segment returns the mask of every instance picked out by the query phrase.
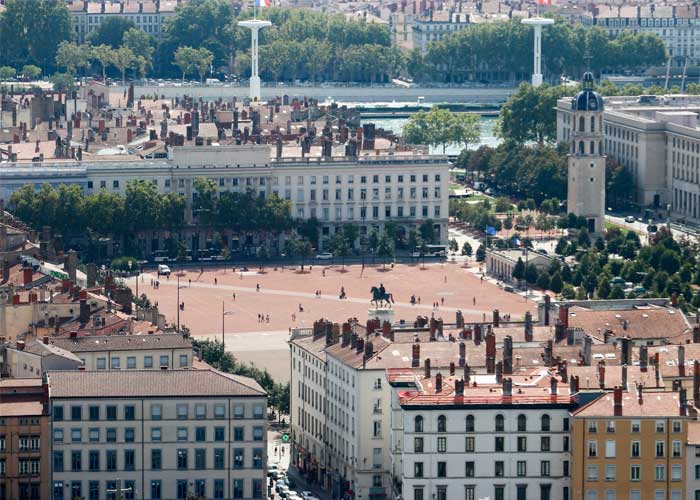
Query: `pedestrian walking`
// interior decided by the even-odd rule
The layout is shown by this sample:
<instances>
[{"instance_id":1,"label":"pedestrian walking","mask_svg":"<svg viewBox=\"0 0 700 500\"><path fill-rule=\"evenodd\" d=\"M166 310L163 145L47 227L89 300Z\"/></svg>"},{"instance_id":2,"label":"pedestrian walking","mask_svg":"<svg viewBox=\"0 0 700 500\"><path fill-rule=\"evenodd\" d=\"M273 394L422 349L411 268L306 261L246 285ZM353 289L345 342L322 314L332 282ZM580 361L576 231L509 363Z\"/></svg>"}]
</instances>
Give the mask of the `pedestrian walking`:
<instances>
[{"instance_id":1,"label":"pedestrian walking","mask_svg":"<svg viewBox=\"0 0 700 500\"><path fill-rule=\"evenodd\" d=\"M256 284L256 291L259 292L260 290L260 285L258 284Z\"/></svg>"},{"instance_id":2,"label":"pedestrian walking","mask_svg":"<svg viewBox=\"0 0 700 500\"><path fill-rule=\"evenodd\" d=\"M218 283L218 281L216 277L214 279L214 284L217 285Z\"/></svg>"},{"instance_id":3,"label":"pedestrian walking","mask_svg":"<svg viewBox=\"0 0 700 500\"><path fill-rule=\"evenodd\" d=\"M237 293L233 292L232 297L233 297L233 301L237 300L236 299L236 294Z\"/></svg>"}]
</instances>

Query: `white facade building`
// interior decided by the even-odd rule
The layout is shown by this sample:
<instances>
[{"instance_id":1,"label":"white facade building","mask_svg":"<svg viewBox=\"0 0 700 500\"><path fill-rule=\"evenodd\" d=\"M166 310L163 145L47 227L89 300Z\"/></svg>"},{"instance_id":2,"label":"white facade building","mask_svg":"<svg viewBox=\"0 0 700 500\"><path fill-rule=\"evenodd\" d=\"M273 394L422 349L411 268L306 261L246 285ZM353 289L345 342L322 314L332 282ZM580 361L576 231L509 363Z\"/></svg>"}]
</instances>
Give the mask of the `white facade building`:
<instances>
[{"instance_id":1,"label":"white facade building","mask_svg":"<svg viewBox=\"0 0 700 500\"><path fill-rule=\"evenodd\" d=\"M508 391L506 384L514 382L504 378L504 387L489 387L480 381L477 387L457 387L465 381L439 375L431 379L420 379L407 370L388 371L389 382L394 388L391 401L392 471L396 492L405 500L493 499L542 500L570 500L570 446L569 417L570 399L567 388L565 395L548 394L549 390L527 384Z\"/></svg>"},{"instance_id":2,"label":"white facade building","mask_svg":"<svg viewBox=\"0 0 700 500\"><path fill-rule=\"evenodd\" d=\"M128 181L138 179L154 183L162 193L174 192L184 194L187 201L186 220L192 222L191 203L195 195L193 183L198 176L213 179L221 192L253 192L262 197L276 195L291 202L291 217L302 219L317 218L321 224L321 238L332 236L336 228L346 224L359 225L360 235L366 235L373 229L380 231L386 222L393 220L406 235L427 219L433 220L436 237L440 243L447 243L449 165L445 157L408 154L361 156L357 158L307 159L302 158L271 160L269 144L268 145L188 146L171 148L167 159L136 160L132 157L119 161L48 162L4 164L0 172L0 198L8 198L12 192L26 185L77 183L87 193L96 193L103 189L109 192L125 194Z\"/></svg>"},{"instance_id":3,"label":"white facade building","mask_svg":"<svg viewBox=\"0 0 700 500\"><path fill-rule=\"evenodd\" d=\"M267 397L263 389L252 379L224 374L213 370L179 370L133 371L98 372L78 371L48 372L51 424L52 499L57 500L79 498L98 500L115 498L107 492L121 492L120 498L149 500L184 499L191 493L211 500L266 498L266 472L267 454L266 419Z\"/></svg>"},{"instance_id":4,"label":"white facade building","mask_svg":"<svg viewBox=\"0 0 700 500\"><path fill-rule=\"evenodd\" d=\"M422 54L426 54L428 50L428 46L430 42L439 40L462 30L471 25L470 16L471 15L467 13L442 11L431 12L427 15L413 17L413 32L412 36L413 40L412 47L420 49ZM397 33L396 36L401 42L407 41L405 33Z\"/></svg>"}]
</instances>

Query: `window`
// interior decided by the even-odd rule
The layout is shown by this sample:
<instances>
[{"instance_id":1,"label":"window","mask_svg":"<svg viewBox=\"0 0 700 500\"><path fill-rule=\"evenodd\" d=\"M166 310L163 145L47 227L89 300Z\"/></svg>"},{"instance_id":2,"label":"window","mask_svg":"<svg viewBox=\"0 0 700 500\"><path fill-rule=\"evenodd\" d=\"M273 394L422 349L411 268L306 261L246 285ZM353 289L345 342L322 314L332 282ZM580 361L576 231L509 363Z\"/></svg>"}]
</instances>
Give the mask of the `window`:
<instances>
[{"instance_id":1,"label":"window","mask_svg":"<svg viewBox=\"0 0 700 500\"><path fill-rule=\"evenodd\" d=\"M440 432L446 432L446 418L444 415L440 415L437 420L437 431Z\"/></svg>"},{"instance_id":2,"label":"window","mask_svg":"<svg viewBox=\"0 0 700 500\"><path fill-rule=\"evenodd\" d=\"M239 499L243 498L244 491L243 486L243 480L241 479L234 479L233 486L233 498L235 499Z\"/></svg>"},{"instance_id":3,"label":"window","mask_svg":"<svg viewBox=\"0 0 700 500\"><path fill-rule=\"evenodd\" d=\"M422 478L424 477L424 473L423 462L415 462L414 465L414 477L417 478Z\"/></svg>"},{"instance_id":4,"label":"window","mask_svg":"<svg viewBox=\"0 0 700 500\"><path fill-rule=\"evenodd\" d=\"M255 426L257 427L253 427L253 440L256 441L262 441L264 437L264 428L259 426Z\"/></svg>"},{"instance_id":5,"label":"window","mask_svg":"<svg viewBox=\"0 0 700 500\"><path fill-rule=\"evenodd\" d=\"M591 433L597 433L597 421L589 421L588 424L588 432Z\"/></svg>"},{"instance_id":6,"label":"window","mask_svg":"<svg viewBox=\"0 0 700 500\"><path fill-rule=\"evenodd\" d=\"M681 442L679 441L673 441L672 444L672 457L675 458L680 458L682 454L681 447Z\"/></svg>"},{"instance_id":7,"label":"window","mask_svg":"<svg viewBox=\"0 0 700 500\"><path fill-rule=\"evenodd\" d=\"M551 431L550 430L550 425L551 421L550 416L546 414L541 416L541 430L547 432Z\"/></svg>"},{"instance_id":8,"label":"window","mask_svg":"<svg viewBox=\"0 0 700 500\"><path fill-rule=\"evenodd\" d=\"M187 486L188 481L186 480L177 480L176 486L176 490L177 500L185 500L187 496L188 492L188 484Z\"/></svg>"},{"instance_id":9,"label":"window","mask_svg":"<svg viewBox=\"0 0 700 500\"><path fill-rule=\"evenodd\" d=\"M504 452L504 437L500 436L496 436L495 439L494 448L496 452Z\"/></svg>"},{"instance_id":10,"label":"window","mask_svg":"<svg viewBox=\"0 0 700 500\"><path fill-rule=\"evenodd\" d=\"M113 421L117 420L117 407L113 405L111 405L106 407L107 420L109 421Z\"/></svg>"},{"instance_id":11,"label":"window","mask_svg":"<svg viewBox=\"0 0 700 500\"><path fill-rule=\"evenodd\" d=\"M679 464L673 464L671 467L671 480L674 481L680 481L682 477L682 466Z\"/></svg>"},{"instance_id":12,"label":"window","mask_svg":"<svg viewBox=\"0 0 700 500\"><path fill-rule=\"evenodd\" d=\"M217 469L224 469L225 467L225 449L221 448L216 448L214 451L214 468Z\"/></svg>"},{"instance_id":13,"label":"window","mask_svg":"<svg viewBox=\"0 0 700 500\"><path fill-rule=\"evenodd\" d=\"M674 433L678 433L682 432L682 422L678 420L674 420L673 422L672 420L672 432Z\"/></svg>"},{"instance_id":14,"label":"window","mask_svg":"<svg viewBox=\"0 0 700 500\"><path fill-rule=\"evenodd\" d=\"M663 441L656 441L655 449L656 451L656 455L654 455L658 458L666 456L665 455L665 442Z\"/></svg>"},{"instance_id":15,"label":"window","mask_svg":"<svg viewBox=\"0 0 700 500\"><path fill-rule=\"evenodd\" d=\"M465 432L474 432L475 426L474 416L472 415L468 415L465 420Z\"/></svg>"},{"instance_id":16,"label":"window","mask_svg":"<svg viewBox=\"0 0 700 500\"><path fill-rule=\"evenodd\" d=\"M195 415L197 419L205 419L206 417L206 405L202 404L197 404L195 407Z\"/></svg>"},{"instance_id":17,"label":"window","mask_svg":"<svg viewBox=\"0 0 700 500\"><path fill-rule=\"evenodd\" d=\"M160 420L162 417L162 405L158 404L159 405L151 405L151 419L154 420Z\"/></svg>"},{"instance_id":18,"label":"window","mask_svg":"<svg viewBox=\"0 0 700 500\"><path fill-rule=\"evenodd\" d=\"M144 356L144 368L152 368L153 366L153 357L150 355L146 356Z\"/></svg>"},{"instance_id":19,"label":"window","mask_svg":"<svg viewBox=\"0 0 700 500\"><path fill-rule=\"evenodd\" d=\"M109 471L115 471L117 468L117 451L115 450L107 450L106 453L106 470Z\"/></svg>"},{"instance_id":20,"label":"window","mask_svg":"<svg viewBox=\"0 0 700 500\"><path fill-rule=\"evenodd\" d=\"M234 435L233 440L236 441L243 441L244 439L244 428L242 427L234 427L233 432L234 430Z\"/></svg>"},{"instance_id":21,"label":"window","mask_svg":"<svg viewBox=\"0 0 700 500\"><path fill-rule=\"evenodd\" d=\"M639 433L640 431L640 421L638 420L632 420L631 423L631 432L634 433Z\"/></svg>"},{"instance_id":22,"label":"window","mask_svg":"<svg viewBox=\"0 0 700 500\"><path fill-rule=\"evenodd\" d=\"M437 464L437 477L441 478L445 478L447 476L446 473L446 462L442 461L438 461Z\"/></svg>"},{"instance_id":23,"label":"window","mask_svg":"<svg viewBox=\"0 0 700 500\"><path fill-rule=\"evenodd\" d=\"M162 468L162 451L159 449L151 449L151 469L156 470L161 470Z\"/></svg>"},{"instance_id":24,"label":"window","mask_svg":"<svg viewBox=\"0 0 700 500\"><path fill-rule=\"evenodd\" d=\"M132 405L128 405L124 407L124 419L127 420L134 420L135 418L135 407Z\"/></svg>"},{"instance_id":25,"label":"window","mask_svg":"<svg viewBox=\"0 0 700 500\"><path fill-rule=\"evenodd\" d=\"M159 358L159 362L160 366L169 366L169 356L165 355L161 355Z\"/></svg>"},{"instance_id":26,"label":"window","mask_svg":"<svg viewBox=\"0 0 700 500\"><path fill-rule=\"evenodd\" d=\"M63 451L53 451L53 466L54 472L64 472L64 455ZM699 466L696 466L696 477L697 475L697 471Z\"/></svg>"},{"instance_id":27,"label":"window","mask_svg":"<svg viewBox=\"0 0 700 500\"><path fill-rule=\"evenodd\" d=\"M664 433L665 431L665 421L663 420L656 420L655 427L657 433Z\"/></svg>"},{"instance_id":28,"label":"window","mask_svg":"<svg viewBox=\"0 0 700 500\"><path fill-rule=\"evenodd\" d=\"M225 405L220 404L216 404L214 407L214 414L215 418L225 418Z\"/></svg>"},{"instance_id":29,"label":"window","mask_svg":"<svg viewBox=\"0 0 700 500\"><path fill-rule=\"evenodd\" d=\"M437 442L437 452L440 453L445 453L446 451L446 437L438 437Z\"/></svg>"},{"instance_id":30,"label":"window","mask_svg":"<svg viewBox=\"0 0 700 500\"><path fill-rule=\"evenodd\" d=\"M640 450L641 444L640 446L640 441L632 441L631 444L631 457L637 458L640 457Z\"/></svg>"},{"instance_id":31,"label":"window","mask_svg":"<svg viewBox=\"0 0 700 500\"><path fill-rule=\"evenodd\" d=\"M597 441L590 440L589 442L588 440L588 457L596 457L598 456L597 451Z\"/></svg>"},{"instance_id":32,"label":"window","mask_svg":"<svg viewBox=\"0 0 700 500\"><path fill-rule=\"evenodd\" d=\"M597 465L588 465L587 470L587 480L592 481L596 481L598 477Z\"/></svg>"},{"instance_id":33,"label":"window","mask_svg":"<svg viewBox=\"0 0 700 500\"><path fill-rule=\"evenodd\" d=\"M196 428L195 429L195 441L200 442L202 442L206 441L206 427L198 427Z\"/></svg>"},{"instance_id":34,"label":"window","mask_svg":"<svg viewBox=\"0 0 700 500\"><path fill-rule=\"evenodd\" d=\"M497 485L495 486L494 487L494 499L497 500L505 500L505 486L501 485Z\"/></svg>"},{"instance_id":35,"label":"window","mask_svg":"<svg viewBox=\"0 0 700 500\"><path fill-rule=\"evenodd\" d=\"M234 461L233 468L243 468L244 464L244 450L240 448L236 448L235 450L234 448Z\"/></svg>"},{"instance_id":36,"label":"window","mask_svg":"<svg viewBox=\"0 0 700 500\"><path fill-rule=\"evenodd\" d=\"M74 472L80 472L83 468L83 453L79 450L74 450L70 452L70 469Z\"/></svg>"},{"instance_id":37,"label":"window","mask_svg":"<svg viewBox=\"0 0 700 500\"><path fill-rule=\"evenodd\" d=\"M630 466L630 479L633 481L640 481L641 479L641 466L635 464Z\"/></svg>"},{"instance_id":38,"label":"window","mask_svg":"<svg viewBox=\"0 0 700 500\"><path fill-rule=\"evenodd\" d=\"M53 420L56 421L63 421L64 417L63 407L61 406L54 406L53 411Z\"/></svg>"},{"instance_id":39,"label":"window","mask_svg":"<svg viewBox=\"0 0 700 500\"><path fill-rule=\"evenodd\" d=\"M467 461L469 462L465 462L465 477L474 477L475 475L475 462L471 461Z\"/></svg>"},{"instance_id":40,"label":"window","mask_svg":"<svg viewBox=\"0 0 700 500\"><path fill-rule=\"evenodd\" d=\"M495 461L495 468L494 475L497 477L503 477L504 475L504 462L502 461Z\"/></svg>"},{"instance_id":41,"label":"window","mask_svg":"<svg viewBox=\"0 0 700 500\"><path fill-rule=\"evenodd\" d=\"M423 453L424 449L424 444L423 437L414 437L414 453Z\"/></svg>"},{"instance_id":42,"label":"window","mask_svg":"<svg viewBox=\"0 0 700 500\"><path fill-rule=\"evenodd\" d=\"M64 434L63 429L57 428L59 429L54 429L53 434L53 441L56 442L63 442L64 438Z\"/></svg>"},{"instance_id":43,"label":"window","mask_svg":"<svg viewBox=\"0 0 700 500\"><path fill-rule=\"evenodd\" d=\"M238 404L234 406L234 417L242 419L245 415L245 409L243 405Z\"/></svg>"},{"instance_id":44,"label":"window","mask_svg":"<svg viewBox=\"0 0 700 500\"><path fill-rule=\"evenodd\" d=\"M100 407L98 406L90 406L89 409L89 419L92 421L99 421L100 419Z\"/></svg>"},{"instance_id":45,"label":"window","mask_svg":"<svg viewBox=\"0 0 700 500\"><path fill-rule=\"evenodd\" d=\"M527 437L523 436L518 436L517 439L517 451L522 452L526 452L527 450Z\"/></svg>"},{"instance_id":46,"label":"window","mask_svg":"<svg viewBox=\"0 0 700 500\"><path fill-rule=\"evenodd\" d=\"M516 485L516 499L519 500L527 500L527 485L519 484L520 485Z\"/></svg>"},{"instance_id":47,"label":"window","mask_svg":"<svg viewBox=\"0 0 700 500\"><path fill-rule=\"evenodd\" d=\"M124 470L131 471L135 470L135 450L131 449L125 449L124 452Z\"/></svg>"},{"instance_id":48,"label":"window","mask_svg":"<svg viewBox=\"0 0 700 500\"><path fill-rule=\"evenodd\" d=\"M517 416L517 429L520 433L527 430L527 420L525 415L521 414Z\"/></svg>"},{"instance_id":49,"label":"window","mask_svg":"<svg viewBox=\"0 0 700 500\"><path fill-rule=\"evenodd\" d=\"M188 429L185 427L178 427L177 430L177 441L184 442L188 441Z\"/></svg>"},{"instance_id":50,"label":"window","mask_svg":"<svg viewBox=\"0 0 700 500\"><path fill-rule=\"evenodd\" d=\"M655 481L661 481L665 480L665 466L663 465L656 465L655 468Z\"/></svg>"},{"instance_id":51,"label":"window","mask_svg":"<svg viewBox=\"0 0 700 500\"><path fill-rule=\"evenodd\" d=\"M151 429L151 441L158 442L160 442L162 437L162 432L160 427L155 427Z\"/></svg>"},{"instance_id":52,"label":"window","mask_svg":"<svg viewBox=\"0 0 700 500\"><path fill-rule=\"evenodd\" d=\"M195 469L200 470L206 469L206 449L195 449Z\"/></svg>"},{"instance_id":53,"label":"window","mask_svg":"<svg viewBox=\"0 0 700 500\"><path fill-rule=\"evenodd\" d=\"M110 362L111 369L116 370L120 369L120 358L116 357L112 357L111 360L111 364Z\"/></svg>"},{"instance_id":54,"label":"window","mask_svg":"<svg viewBox=\"0 0 700 500\"><path fill-rule=\"evenodd\" d=\"M381 423L383 423L379 420L375 420L374 422L373 420L373 436L374 438L378 438L382 436L381 427Z\"/></svg>"},{"instance_id":55,"label":"window","mask_svg":"<svg viewBox=\"0 0 700 500\"><path fill-rule=\"evenodd\" d=\"M414 432L423 432L423 417L419 415L414 418Z\"/></svg>"},{"instance_id":56,"label":"window","mask_svg":"<svg viewBox=\"0 0 700 500\"><path fill-rule=\"evenodd\" d=\"M80 421L82 418L82 407L80 406L72 406L71 409L71 420L76 421Z\"/></svg>"},{"instance_id":57,"label":"window","mask_svg":"<svg viewBox=\"0 0 700 500\"><path fill-rule=\"evenodd\" d=\"M127 369L136 369L136 358L132 356L128 357L127 358Z\"/></svg>"},{"instance_id":58,"label":"window","mask_svg":"<svg viewBox=\"0 0 700 500\"><path fill-rule=\"evenodd\" d=\"M541 461L541 468L540 475L544 477L546 477L550 476L550 472L551 468L550 461Z\"/></svg>"},{"instance_id":59,"label":"window","mask_svg":"<svg viewBox=\"0 0 700 500\"><path fill-rule=\"evenodd\" d=\"M615 481L616 479L616 466L612 464L607 464L605 467L605 480L608 481Z\"/></svg>"},{"instance_id":60,"label":"window","mask_svg":"<svg viewBox=\"0 0 700 500\"><path fill-rule=\"evenodd\" d=\"M188 406L185 404L178 404L177 407L177 418L183 420L187 419L188 417Z\"/></svg>"},{"instance_id":61,"label":"window","mask_svg":"<svg viewBox=\"0 0 700 500\"><path fill-rule=\"evenodd\" d=\"M610 433L614 433L615 431L615 421L611 420L608 420L606 426L606 432Z\"/></svg>"},{"instance_id":62,"label":"window","mask_svg":"<svg viewBox=\"0 0 700 500\"><path fill-rule=\"evenodd\" d=\"M81 442L81 437L82 433L80 428L73 428L75 429L71 429L71 442Z\"/></svg>"},{"instance_id":63,"label":"window","mask_svg":"<svg viewBox=\"0 0 700 500\"><path fill-rule=\"evenodd\" d=\"M550 451L550 436L541 436L540 441L541 441L540 445L541 451Z\"/></svg>"},{"instance_id":64,"label":"window","mask_svg":"<svg viewBox=\"0 0 700 500\"><path fill-rule=\"evenodd\" d=\"M523 460L521 461L517 461L516 470L517 476L520 477L526 477L527 475L527 462Z\"/></svg>"},{"instance_id":65,"label":"window","mask_svg":"<svg viewBox=\"0 0 700 500\"><path fill-rule=\"evenodd\" d=\"M474 437L468 436L465 439L465 452L474 452L475 448L475 441Z\"/></svg>"},{"instance_id":66,"label":"window","mask_svg":"<svg viewBox=\"0 0 700 500\"><path fill-rule=\"evenodd\" d=\"M129 427L124 429L124 441L127 442L134 442L135 438L135 430L133 427Z\"/></svg>"},{"instance_id":67,"label":"window","mask_svg":"<svg viewBox=\"0 0 700 500\"><path fill-rule=\"evenodd\" d=\"M605 457L608 458L615 458L616 454L616 442L613 440L608 440L606 441L605 450Z\"/></svg>"},{"instance_id":68,"label":"window","mask_svg":"<svg viewBox=\"0 0 700 500\"><path fill-rule=\"evenodd\" d=\"M177 468L180 470L185 470L187 469L188 457L188 450L186 449L178 449L177 452Z\"/></svg>"},{"instance_id":69,"label":"window","mask_svg":"<svg viewBox=\"0 0 700 500\"><path fill-rule=\"evenodd\" d=\"M497 414L495 420L495 431L498 432L503 432L504 430L504 416L500 414Z\"/></svg>"}]
</instances>

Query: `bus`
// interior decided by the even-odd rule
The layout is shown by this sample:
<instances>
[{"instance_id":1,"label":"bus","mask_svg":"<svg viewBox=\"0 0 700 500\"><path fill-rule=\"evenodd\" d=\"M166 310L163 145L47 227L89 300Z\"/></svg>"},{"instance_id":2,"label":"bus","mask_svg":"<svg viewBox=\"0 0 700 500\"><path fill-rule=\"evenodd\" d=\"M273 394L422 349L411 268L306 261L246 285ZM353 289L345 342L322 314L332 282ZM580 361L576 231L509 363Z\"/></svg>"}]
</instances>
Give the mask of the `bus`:
<instances>
[{"instance_id":1,"label":"bus","mask_svg":"<svg viewBox=\"0 0 700 500\"><path fill-rule=\"evenodd\" d=\"M412 253L412 257L447 257L447 245L428 244L430 245L425 245L426 249L425 253L423 254L419 251L415 251Z\"/></svg>"}]
</instances>

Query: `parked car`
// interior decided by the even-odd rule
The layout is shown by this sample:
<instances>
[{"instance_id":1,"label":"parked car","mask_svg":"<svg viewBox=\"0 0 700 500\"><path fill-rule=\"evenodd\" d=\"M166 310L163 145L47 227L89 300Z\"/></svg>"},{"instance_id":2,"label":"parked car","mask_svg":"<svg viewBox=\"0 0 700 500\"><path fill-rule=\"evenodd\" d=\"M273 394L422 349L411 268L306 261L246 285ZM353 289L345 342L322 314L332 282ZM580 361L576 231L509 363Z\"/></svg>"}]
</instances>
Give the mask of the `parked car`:
<instances>
[{"instance_id":1,"label":"parked car","mask_svg":"<svg viewBox=\"0 0 700 500\"><path fill-rule=\"evenodd\" d=\"M626 217L625 218L625 222L628 223L634 223L635 221L635 220L634 216L630 215Z\"/></svg>"},{"instance_id":2,"label":"parked car","mask_svg":"<svg viewBox=\"0 0 700 500\"><path fill-rule=\"evenodd\" d=\"M329 252L324 252L319 254L314 257L318 260L329 260L333 259L333 253Z\"/></svg>"},{"instance_id":3,"label":"parked car","mask_svg":"<svg viewBox=\"0 0 700 500\"><path fill-rule=\"evenodd\" d=\"M278 470L278 465L276 464L271 464L273 465L268 465L267 477L274 477L274 475Z\"/></svg>"},{"instance_id":4,"label":"parked car","mask_svg":"<svg viewBox=\"0 0 700 500\"><path fill-rule=\"evenodd\" d=\"M170 268L166 265L162 264L159 264L158 267L157 271L157 275L159 276L163 275L170 276L171 272Z\"/></svg>"}]
</instances>

